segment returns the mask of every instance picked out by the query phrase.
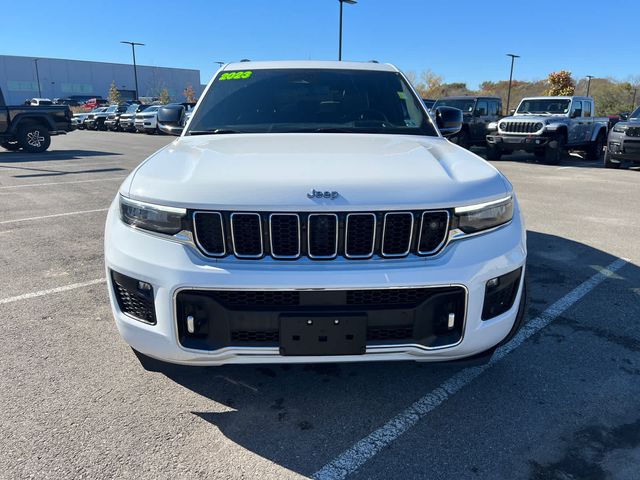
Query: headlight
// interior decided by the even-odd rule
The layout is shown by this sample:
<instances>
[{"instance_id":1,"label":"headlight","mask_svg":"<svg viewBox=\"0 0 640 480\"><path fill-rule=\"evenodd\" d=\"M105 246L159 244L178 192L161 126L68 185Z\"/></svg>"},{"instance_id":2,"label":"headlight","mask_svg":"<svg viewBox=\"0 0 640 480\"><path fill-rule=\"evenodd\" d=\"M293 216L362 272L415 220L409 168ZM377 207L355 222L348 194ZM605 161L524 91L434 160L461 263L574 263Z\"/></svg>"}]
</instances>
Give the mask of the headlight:
<instances>
[{"instance_id":1,"label":"headlight","mask_svg":"<svg viewBox=\"0 0 640 480\"><path fill-rule=\"evenodd\" d=\"M465 233L474 233L496 227L509 222L513 216L513 197L510 197L493 202L477 205L461 207L456 208L455 212L458 222L458 228Z\"/></svg>"},{"instance_id":2,"label":"headlight","mask_svg":"<svg viewBox=\"0 0 640 480\"><path fill-rule=\"evenodd\" d=\"M171 235L177 234L185 228L185 221L187 214L186 209L150 204L129 199L121 195L119 199L120 207L120 216L123 222L134 227L155 232Z\"/></svg>"},{"instance_id":3,"label":"headlight","mask_svg":"<svg viewBox=\"0 0 640 480\"><path fill-rule=\"evenodd\" d=\"M618 123L614 125L613 130L615 132L619 133L623 133L627 130L628 126L629 125L623 124L621 125Z\"/></svg>"}]
</instances>

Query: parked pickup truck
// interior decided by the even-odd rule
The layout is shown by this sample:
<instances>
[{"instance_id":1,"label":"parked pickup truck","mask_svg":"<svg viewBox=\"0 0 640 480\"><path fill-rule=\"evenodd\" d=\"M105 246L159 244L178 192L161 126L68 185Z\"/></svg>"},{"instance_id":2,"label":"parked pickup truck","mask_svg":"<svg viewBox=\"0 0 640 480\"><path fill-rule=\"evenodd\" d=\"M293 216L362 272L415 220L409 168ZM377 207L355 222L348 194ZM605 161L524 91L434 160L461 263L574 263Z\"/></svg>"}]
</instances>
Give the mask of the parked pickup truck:
<instances>
[{"instance_id":1,"label":"parked pickup truck","mask_svg":"<svg viewBox=\"0 0 640 480\"><path fill-rule=\"evenodd\" d=\"M451 137L451 141L464 148L469 148L474 145L485 146L488 125L499 120L502 116L502 101L500 97L473 96L455 96L441 98L436 101L434 107L446 106L460 109L463 113L463 129L455 136Z\"/></svg>"},{"instance_id":2,"label":"parked pickup truck","mask_svg":"<svg viewBox=\"0 0 640 480\"><path fill-rule=\"evenodd\" d=\"M25 105L11 106L6 106L2 90L0 90L0 146L11 151L22 149L34 153L46 151L50 145L52 135L64 134L75 129L71 124L72 113L67 105L29 106Z\"/></svg>"},{"instance_id":3,"label":"parked pickup truck","mask_svg":"<svg viewBox=\"0 0 640 480\"><path fill-rule=\"evenodd\" d=\"M598 160L602 158L606 141L609 121L607 117L594 117L594 102L592 97L564 96L556 97L538 97L524 98L520 103L514 115L503 119L489 126L494 132L486 136L488 145L487 158L491 160L498 160L502 154L520 150L531 152L540 157L548 164L558 164L566 150L580 150L585 151L589 160Z\"/></svg>"}]
</instances>

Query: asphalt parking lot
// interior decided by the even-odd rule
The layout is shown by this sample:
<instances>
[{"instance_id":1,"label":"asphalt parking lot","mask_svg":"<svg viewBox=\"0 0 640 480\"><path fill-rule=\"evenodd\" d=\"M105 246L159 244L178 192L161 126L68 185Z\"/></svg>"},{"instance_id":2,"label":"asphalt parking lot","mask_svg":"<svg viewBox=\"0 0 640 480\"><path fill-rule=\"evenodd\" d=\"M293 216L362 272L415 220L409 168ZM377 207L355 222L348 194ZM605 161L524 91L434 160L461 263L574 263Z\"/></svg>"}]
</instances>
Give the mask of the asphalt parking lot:
<instances>
[{"instance_id":1,"label":"asphalt parking lot","mask_svg":"<svg viewBox=\"0 0 640 480\"><path fill-rule=\"evenodd\" d=\"M107 209L124 177L147 155L171 141L172 137L81 131L53 139L51 151L41 154L0 151L0 316L3 326L0 342L0 478L290 478L315 476L319 478L542 479L637 479L640 466L640 169L607 170L573 155L557 166L540 165L528 156L507 156L495 164L515 185L527 224L531 299L527 330L485 367L430 363L340 364L286 366L168 367L159 372L145 372L118 334L108 304L103 265L103 228Z\"/></svg>"}]
</instances>

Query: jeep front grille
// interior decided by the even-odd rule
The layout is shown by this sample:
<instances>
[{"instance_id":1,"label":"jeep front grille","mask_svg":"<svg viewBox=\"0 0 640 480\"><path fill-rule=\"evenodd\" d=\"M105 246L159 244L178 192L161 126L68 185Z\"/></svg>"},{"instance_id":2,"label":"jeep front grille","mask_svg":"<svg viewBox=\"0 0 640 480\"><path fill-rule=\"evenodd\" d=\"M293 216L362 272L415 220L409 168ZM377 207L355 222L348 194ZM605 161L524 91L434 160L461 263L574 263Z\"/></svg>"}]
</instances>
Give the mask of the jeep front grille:
<instances>
[{"instance_id":1,"label":"jeep front grille","mask_svg":"<svg viewBox=\"0 0 640 480\"><path fill-rule=\"evenodd\" d=\"M537 132L543 128L543 124L541 122L519 121L506 121L499 124L501 130L505 132L512 133L533 133Z\"/></svg>"},{"instance_id":2,"label":"jeep front grille","mask_svg":"<svg viewBox=\"0 0 640 480\"><path fill-rule=\"evenodd\" d=\"M640 127L628 127L626 131L626 135L632 137L640 137Z\"/></svg>"},{"instance_id":3,"label":"jeep front grille","mask_svg":"<svg viewBox=\"0 0 640 480\"><path fill-rule=\"evenodd\" d=\"M436 254L445 244L449 228L449 212L445 210L428 211L327 213L288 213L220 212L197 211L193 213L194 236L198 247L206 256L221 257L232 255L241 259L256 259L267 257L279 260L293 260L304 257L316 260L328 260L340 257L351 259L369 259L375 257L392 258L413 254L425 256Z\"/></svg>"}]
</instances>

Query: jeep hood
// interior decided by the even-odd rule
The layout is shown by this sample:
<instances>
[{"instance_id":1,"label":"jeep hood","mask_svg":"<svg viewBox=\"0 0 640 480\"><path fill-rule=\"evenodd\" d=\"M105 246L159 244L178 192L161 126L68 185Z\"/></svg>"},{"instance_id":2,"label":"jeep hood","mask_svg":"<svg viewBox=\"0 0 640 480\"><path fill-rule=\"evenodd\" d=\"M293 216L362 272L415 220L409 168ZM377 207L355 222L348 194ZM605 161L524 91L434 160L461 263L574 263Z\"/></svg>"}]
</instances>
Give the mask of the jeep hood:
<instances>
[{"instance_id":1,"label":"jeep hood","mask_svg":"<svg viewBox=\"0 0 640 480\"><path fill-rule=\"evenodd\" d=\"M153 155L139 166L122 185L120 193L142 201L189 208L277 211L404 209L437 208L471 204L504 197L511 187L504 177L490 164L474 154L438 137L360 134L301 134L236 134L181 137ZM314 189L320 191L338 191L336 199L308 198L306 194Z\"/></svg>"}]
</instances>

